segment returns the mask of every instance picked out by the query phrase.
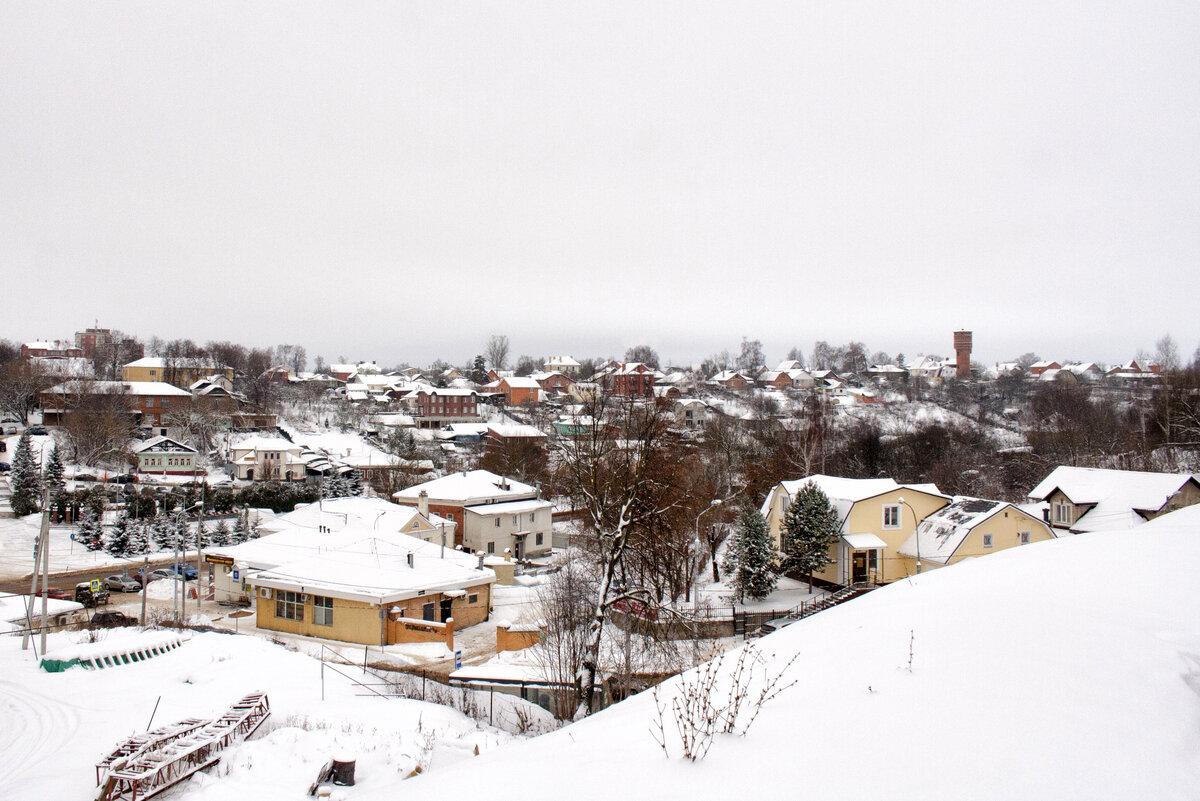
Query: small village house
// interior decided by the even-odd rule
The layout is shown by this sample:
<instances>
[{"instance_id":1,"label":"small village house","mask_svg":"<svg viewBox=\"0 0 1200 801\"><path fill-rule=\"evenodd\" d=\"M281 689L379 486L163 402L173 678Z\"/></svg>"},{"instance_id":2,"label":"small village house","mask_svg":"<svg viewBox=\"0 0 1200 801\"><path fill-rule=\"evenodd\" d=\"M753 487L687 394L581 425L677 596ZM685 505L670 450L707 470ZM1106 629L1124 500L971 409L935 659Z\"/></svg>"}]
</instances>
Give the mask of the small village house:
<instances>
[{"instance_id":1,"label":"small village house","mask_svg":"<svg viewBox=\"0 0 1200 801\"><path fill-rule=\"evenodd\" d=\"M1073 533L1132 528L1173 510L1200 503L1200 483L1195 475L1183 473L1174 474L1063 466L1058 466L1029 493L1030 500L1047 503L1046 520L1056 531Z\"/></svg>"},{"instance_id":2,"label":"small village house","mask_svg":"<svg viewBox=\"0 0 1200 801\"><path fill-rule=\"evenodd\" d=\"M905 567L910 573L944 566L1014 547L1054 539L1052 532L1045 522L1010 503L959 496L950 504L934 512L924 519L899 548L899 554L912 562Z\"/></svg>"}]
</instances>

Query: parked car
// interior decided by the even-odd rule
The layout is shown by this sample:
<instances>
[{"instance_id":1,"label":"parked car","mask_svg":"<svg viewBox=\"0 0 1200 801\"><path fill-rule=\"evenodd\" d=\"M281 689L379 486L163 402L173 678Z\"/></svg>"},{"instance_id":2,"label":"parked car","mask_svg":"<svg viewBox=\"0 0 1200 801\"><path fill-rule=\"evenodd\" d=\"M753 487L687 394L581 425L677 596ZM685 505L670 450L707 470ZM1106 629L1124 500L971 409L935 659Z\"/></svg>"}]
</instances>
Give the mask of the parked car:
<instances>
[{"instance_id":1,"label":"parked car","mask_svg":"<svg viewBox=\"0 0 1200 801\"><path fill-rule=\"evenodd\" d=\"M0 472L7 472L11 470L11 465L6 462L0 462Z\"/></svg>"},{"instance_id":2,"label":"parked car","mask_svg":"<svg viewBox=\"0 0 1200 801\"><path fill-rule=\"evenodd\" d=\"M139 569L135 573L136 578L140 581L151 582L166 579L174 578L178 575L167 569L157 569L150 571L144 579L143 574L143 569Z\"/></svg>"},{"instance_id":3,"label":"parked car","mask_svg":"<svg viewBox=\"0 0 1200 801\"><path fill-rule=\"evenodd\" d=\"M140 582L127 576L119 575L112 575L105 578L105 583L108 589L112 591L125 592L138 592L143 588Z\"/></svg>"},{"instance_id":4,"label":"parked car","mask_svg":"<svg viewBox=\"0 0 1200 801\"><path fill-rule=\"evenodd\" d=\"M37 591L36 596L40 597L44 596L51 599L66 600L71 600L71 595L65 590L55 587L51 587Z\"/></svg>"},{"instance_id":5,"label":"parked car","mask_svg":"<svg viewBox=\"0 0 1200 801\"><path fill-rule=\"evenodd\" d=\"M47 429L41 425L35 425L27 428L27 432L31 435L47 435L48 433Z\"/></svg>"},{"instance_id":6,"label":"parked car","mask_svg":"<svg viewBox=\"0 0 1200 801\"><path fill-rule=\"evenodd\" d=\"M88 627L92 629L118 627L136 625L139 619L114 611L105 611L94 614L89 622Z\"/></svg>"},{"instance_id":7,"label":"parked car","mask_svg":"<svg viewBox=\"0 0 1200 801\"><path fill-rule=\"evenodd\" d=\"M113 480L119 484L137 483L137 476L134 474L122 474L117 476Z\"/></svg>"},{"instance_id":8,"label":"parked car","mask_svg":"<svg viewBox=\"0 0 1200 801\"><path fill-rule=\"evenodd\" d=\"M101 604L108 604L110 595L109 590L101 584L98 590L92 591L90 582L85 581L76 585L74 596L75 601L82 604L86 607L94 607Z\"/></svg>"},{"instance_id":9,"label":"parked car","mask_svg":"<svg viewBox=\"0 0 1200 801\"><path fill-rule=\"evenodd\" d=\"M94 482L97 480L95 476L88 474L75 475L74 480L78 482Z\"/></svg>"},{"instance_id":10,"label":"parked car","mask_svg":"<svg viewBox=\"0 0 1200 801\"><path fill-rule=\"evenodd\" d=\"M168 570L173 575L183 575L186 581L195 580L198 576L197 569L185 564L180 564L178 565L172 565Z\"/></svg>"}]
</instances>

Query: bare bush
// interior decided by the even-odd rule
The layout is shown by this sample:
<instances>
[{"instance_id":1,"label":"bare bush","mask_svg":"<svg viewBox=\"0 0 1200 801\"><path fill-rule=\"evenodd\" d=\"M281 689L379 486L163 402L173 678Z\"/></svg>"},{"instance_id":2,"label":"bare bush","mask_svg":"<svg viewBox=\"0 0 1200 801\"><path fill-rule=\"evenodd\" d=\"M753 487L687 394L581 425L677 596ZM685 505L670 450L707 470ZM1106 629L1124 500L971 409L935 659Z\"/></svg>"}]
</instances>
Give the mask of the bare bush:
<instances>
[{"instance_id":1,"label":"bare bush","mask_svg":"<svg viewBox=\"0 0 1200 801\"><path fill-rule=\"evenodd\" d=\"M775 673L768 668L768 658L751 644L740 651L731 669L724 671L725 655L720 656L680 681L668 704L660 693L661 685L652 691L656 712L651 724L651 735L663 750L665 756L670 756L665 720L668 707L675 725L684 758L693 762L706 757L716 733L745 735L765 704L796 683L796 679L781 685L780 680L799 656L794 656Z\"/></svg>"}]
</instances>

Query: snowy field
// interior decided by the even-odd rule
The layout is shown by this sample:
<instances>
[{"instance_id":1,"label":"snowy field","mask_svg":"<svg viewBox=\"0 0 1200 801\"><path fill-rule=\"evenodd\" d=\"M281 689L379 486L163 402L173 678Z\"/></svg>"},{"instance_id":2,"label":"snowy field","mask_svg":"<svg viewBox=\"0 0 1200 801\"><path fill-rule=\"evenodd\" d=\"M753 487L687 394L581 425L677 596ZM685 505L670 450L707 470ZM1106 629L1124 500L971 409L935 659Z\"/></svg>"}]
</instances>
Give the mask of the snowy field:
<instances>
[{"instance_id":1,"label":"snowy field","mask_svg":"<svg viewBox=\"0 0 1200 801\"><path fill-rule=\"evenodd\" d=\"M253 739L230 750L217 767L160 796L165 799L304 798L308 786L331 755L345 753L357 758L357 795L371 790L387 794L417 768L434 773L512 739L511 735L478 723L447 707L397 698L376 698L329 669L325 671L323 701L320 663L257 638L202 633L172 652L143 662L97 671L76 668L54 675L39 670L30 651L20 651L20 637L0 636L0 771L10 798L81 799L95 796L95 762L127 736L148 729L152 716L155 727L188 717L214 717L250 691L266 690L273 715ZM51 634L48 650L68 646L80 633ZM110 645L135 634L131 629L100 632Z\"/></svg>"},{"instance_id":2,"label":"snowy field","mask_svg":"<svg viewBox=\"0 0 1200 801\"><path fill-rule=\"evenodd\" d=\"M574 726L492 753L452 770L418 778L404 787L404 798L440 800L470 796L486 785L490 799L554 798L567 787L573 799L733 798L783 795L822 799L1195 799L1200 781L1200 592L1192 567L1200 557L1200 507L1191 507L1133 532L1093 534L1005 551L896 584L794 624L757 642L773 672L797 656L784 678L798 681L763 709L746 736L717 735L706 759L694 763L682 759L678 734L668 711L665 722L669 757L649 735L656 716L653 696L644 693ZM691 672L664 685L667 704ZM384 799L386 792L364 791L355 798Z\"/></svg>"}]
</instances>

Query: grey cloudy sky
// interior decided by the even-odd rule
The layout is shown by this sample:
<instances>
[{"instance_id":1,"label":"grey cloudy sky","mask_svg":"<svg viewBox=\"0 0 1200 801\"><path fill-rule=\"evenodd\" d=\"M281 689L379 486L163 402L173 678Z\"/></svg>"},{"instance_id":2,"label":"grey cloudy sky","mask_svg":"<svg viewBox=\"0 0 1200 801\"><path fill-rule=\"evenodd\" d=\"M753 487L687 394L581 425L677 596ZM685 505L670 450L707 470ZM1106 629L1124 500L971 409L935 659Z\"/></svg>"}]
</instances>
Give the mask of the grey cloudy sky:
<instances>
[{"instance_id":1,"label":"grey cloudy sky","mask_svg":"<svg viewBox=\"0 0 1200 801\"><path fill-rule=\"evenodd\" d=\"M989 362L1032 350L1054 358L1125 360L1169 331L1187 356L1200 342L1200 5L1189 2L641 2L294 3L22 2L0 3L0 268L9 302L0 307L0 337L64 337L93 320L140 335L302 344L314 355L398 361L466 360L495 332L509 335L515 354L615 355L642 341L677 360L696 360L748 337L762 339L770 362L794 345L862 339L871 350L949 353L952 328L974 328L977 357Z\"/></svg>"}]
</instances>

